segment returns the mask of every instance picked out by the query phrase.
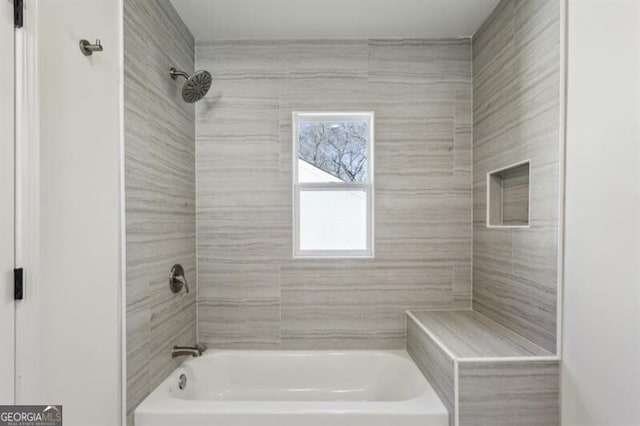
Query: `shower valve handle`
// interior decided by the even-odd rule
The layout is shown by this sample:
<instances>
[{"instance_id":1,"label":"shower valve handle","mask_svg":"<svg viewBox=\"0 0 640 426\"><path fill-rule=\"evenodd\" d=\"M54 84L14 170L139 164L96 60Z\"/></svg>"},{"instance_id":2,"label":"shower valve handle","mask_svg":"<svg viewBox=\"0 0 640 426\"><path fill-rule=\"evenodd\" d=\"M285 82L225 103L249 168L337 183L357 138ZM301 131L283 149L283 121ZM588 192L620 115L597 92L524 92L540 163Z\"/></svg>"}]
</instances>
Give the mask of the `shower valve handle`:
<instances>
[{"instance_id":1,"label":"shower valve handle","mask_svg":"<svg viewBox=\"0 0 640 426\"><path fill-rule=\"evenodd\" d=\"M186 293L189 293L189 289L187 281L185 276L183 267L179 264L175 264L172 268L170 273L170 277L169 281L170 287L173 293L178 293L184 286Z\"/></svg>"}]
</instances>

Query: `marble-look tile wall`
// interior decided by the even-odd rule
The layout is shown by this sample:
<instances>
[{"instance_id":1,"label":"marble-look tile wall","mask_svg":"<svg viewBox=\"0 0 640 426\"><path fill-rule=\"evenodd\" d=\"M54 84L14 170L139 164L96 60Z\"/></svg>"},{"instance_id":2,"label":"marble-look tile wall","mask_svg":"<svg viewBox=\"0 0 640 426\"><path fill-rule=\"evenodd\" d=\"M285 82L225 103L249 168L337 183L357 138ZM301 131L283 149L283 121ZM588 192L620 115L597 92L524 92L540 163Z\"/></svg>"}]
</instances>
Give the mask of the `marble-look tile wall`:
<instances>
[{"instance_id":1,"label":"marble-look tile wall","mask_svg":"<svg viewBox=\"0 0 640 426\"><path fill-rule=\"evenodd\" d=\"M456 359L447 352L437 343L431 338L426 333L412 315L407 315L406 321L407 333L407 351L423 374L427 379L449 412L449 422L450 426L455 426L456 392L455 388L456 374Z\"/></svg>"},{"instance_id":2,"label":"marble-look tile wall","mask_svg":"<svg viewBox=\"0 0 640 426\"><path fill-rule=\"evenodd\" d=\"M200 340L214 347L261 348L402 348L405 344L405 310L470 308L472 227L471 124L471 44L469 40L343 40L339 41L236 41L197 43L196 52L197 69L208 69L215 79L210 94L196 106L197 185L198 329ZM375 171L375 260L292 260L292 156L291 111L376 111Z\"/></svg>"},{"instance_id":3,"label":"marble-look tile wall","mask_svg":"<svg viewBox=\"0 0 640 426\"><path fill-rule=\"evenodd\" d=\"M560 426L560 377L558 360L538 360L534 358L528 361L488 360L459 362L458 367L458 426Z\"/></svg>"},{"instance_id":4,"label":"marble-look tile wall","mask_svg":"<svg viewBox=\"0 0 640 426\"><path fill-rule=\"evenodd\" d=\"M556 0L503 0L473 38L473 196L474 200L473 259L473 308L552 352L556 350L556 331L558 208L560 133L560 3ZM530 203L530 229L486 229L486 173L527 159L531 160Z\"/></svg>"},{"instance_id":5,"label":"marble-look tile wall","mask_svg":"<svg viewBox=\"0 0 640 426\"><path fill-rule=\"evenodd\" d=\"M171 65L192 73L194 64L194 40L168 0L124 0L125 167L126 225L126 261L127 387L127 409L128 415L181 361L170 358L170 348L177 344L194 344L196 339L196 251L195 228L195 107L183 102L180 94L181 82L175 82L167 75ZM168 279L170 269L177 262L184 266L192 292L175 295L169 290Z\"/></svg>"}]
</instances>

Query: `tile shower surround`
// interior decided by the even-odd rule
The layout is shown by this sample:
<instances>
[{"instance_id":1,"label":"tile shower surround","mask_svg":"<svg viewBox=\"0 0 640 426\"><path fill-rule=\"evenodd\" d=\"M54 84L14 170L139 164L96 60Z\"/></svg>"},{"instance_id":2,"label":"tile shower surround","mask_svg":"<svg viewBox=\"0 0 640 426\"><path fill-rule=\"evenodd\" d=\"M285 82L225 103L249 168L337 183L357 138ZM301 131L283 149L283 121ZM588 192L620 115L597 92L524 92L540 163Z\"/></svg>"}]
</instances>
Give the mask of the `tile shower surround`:
<instances>
[{"instance_id":1,"label":"tile shower surround","mask_svg":"<svg viewBox=\"0 0 640 426\"><path fill-rule=\"evenodd\" d=\"M556 0L503 0L473 37L473 191L474 203L473 222L473 308L548 350L556 353L558 228L560 132L560 2ZM528 229L486 229L486 173L528 159L530 160L530 212Z\"/></svg>"},{"instance_id":2,"label":"tile shower surround","mask_svg":"<svg viewBox=\"0 0 640 426\"><path fill-rule=\"evenodd\" d=\"M559 135L559 5L552 1L503 1L472 40L390 40L286 41L197 43L194 50L194 40L168 1L125 0L125 157L127 220L127 403L129 412L180 362L165 358L170 345L194 343L197 325L201 341L220 347L253 348L399 348L405 345L405 309L466 309L471 306L472 240L473 246L473 308L550 351L555 351L555 330L558 151ZM291 111L376 111L376 260L291 260L291 115ZM525 159L532 160L531 230L485 230L485 173ZM198 69L210 69L215 83L209 95L195 107L180 102L179 86L163 73L169 63L192 73L195 55ZM167 295L166 274L176 260L184 265L193 288L197 282L199 318L196 326L196 295ZM196 276L196 214L199 269Z\"/></svg>"},{"instance_id":3,"label":"tile shower surround","mask_svg":"<svg viewBox=\"0 0 640 426\"><path fill-rule=\"evenodd\" d=\"M210 94L196 105L198 286L198 333L200 340L211 346L225 348L400 348L405 346L405 310L421 308L448 309L470 307L471 288L472 186L471 165L471 41L455 40L228 41L196 44L196 69L209 69L215 81ZM375 259L329 260L292 259L292 111L368 111L375 110Z\"/></svg>"},{"instance_id":4,"label":"tile shower surround","mask_svg":"<svg viewBox=\"0 0 640 426\"><path fill-rule=\"evenodd\" d=\"M187 72L193 72L194 54L194 40L168 0L124 0L125 128L126 257L127 391L127 415L183 360L168 356L173 345L190 345L196 341L196 251L195 228L195 160L194 107L181 101L180 92L181 84L168 77L168 68L172 65ZM192 292L175 295L169 290L168 277L171 266L176 263L183 264Z\"/></svg>"}]
</instances>

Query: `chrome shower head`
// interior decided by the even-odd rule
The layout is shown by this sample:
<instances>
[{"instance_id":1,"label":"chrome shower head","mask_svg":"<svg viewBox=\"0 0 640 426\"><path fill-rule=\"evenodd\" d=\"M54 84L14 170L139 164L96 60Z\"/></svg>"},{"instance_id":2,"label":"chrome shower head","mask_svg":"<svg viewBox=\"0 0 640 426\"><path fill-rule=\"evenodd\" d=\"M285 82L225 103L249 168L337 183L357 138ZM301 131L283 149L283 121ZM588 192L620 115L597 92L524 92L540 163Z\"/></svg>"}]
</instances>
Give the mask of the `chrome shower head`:
<instances>
[{"instance_id":1,"label":"chrome shower head","mask_svg":"<svg viewBox=\"0 0 640 426\"><path fill-rule=\"evenodd\" d=\"M179 75L186 79L182 89L182 97L185 102L189 103L193 103L198 101L204 97L210 88L212 83L212 76L208 71L204 70L197 71L191 76L183 71L179 71L173 67L170 70L170 74L172 79L176 80Z\"/></svg>"}]
</instances>

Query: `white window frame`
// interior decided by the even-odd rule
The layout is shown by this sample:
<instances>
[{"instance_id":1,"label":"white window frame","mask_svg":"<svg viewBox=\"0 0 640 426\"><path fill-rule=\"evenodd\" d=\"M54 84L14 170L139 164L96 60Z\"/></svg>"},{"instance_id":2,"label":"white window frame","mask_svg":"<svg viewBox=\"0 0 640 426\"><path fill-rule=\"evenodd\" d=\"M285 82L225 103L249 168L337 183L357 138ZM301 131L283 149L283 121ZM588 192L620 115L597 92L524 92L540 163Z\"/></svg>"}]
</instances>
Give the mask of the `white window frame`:
<instances>
[{"instance_id":1,"label":"white window frame","mask_svg":"<svg viewBox=\"0 0 640 426\"><path fill-rule=\"evenodd\" d=\"M292 115L293 135L293 241L293 258L374 258L374 146L375 134L374 130L375 116L374 112L302 112L294 111ZM367 122L369 131L369 139L367 145L367 180L360 183L349 183L335 182L317 183L299 182L298 157L299 152L298 141L298 125L301 121L306 122ZM351 190L360 190L366 192L367 204L367 248L363 250L300 250L300 192L305 191L349 191Z\"/></svg>"}]
</instances>

